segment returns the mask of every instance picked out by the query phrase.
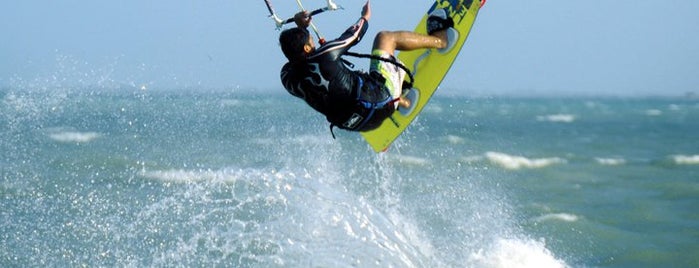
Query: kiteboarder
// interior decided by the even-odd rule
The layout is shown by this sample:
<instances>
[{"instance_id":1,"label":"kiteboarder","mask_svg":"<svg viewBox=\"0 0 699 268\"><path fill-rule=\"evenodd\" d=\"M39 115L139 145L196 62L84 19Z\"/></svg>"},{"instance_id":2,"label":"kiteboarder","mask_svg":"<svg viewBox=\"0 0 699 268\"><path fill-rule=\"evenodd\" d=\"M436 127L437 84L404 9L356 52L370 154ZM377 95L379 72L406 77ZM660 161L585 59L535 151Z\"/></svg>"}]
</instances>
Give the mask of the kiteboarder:
<instances>
[{"instance_id":1,"label":"kiteboarder","mask_svg":"<svg viewBox=\"0 0 699 268\"><path fill-rule=\"evenodd\" d=\"M313 38L307 29L311 22L311 18L306 10L298 13L293 17L297 27L287 29L280 34L279 40L282 51L289 62L282 67L281 74L282 84L289 93L304 100L308 105L324 115L331 124L331 128L336 127L352 131L368 131L376 128L397 109L408 109L411 105L411 101L402 95L403 83L406 73L402 64L394 55L396 50L435 49L448 50L451 44L446 30L455 24L444 9L437 9L429 15L427 22L427 35L408 31L380 31L375 37L371 54L370 68L368 73L351 69L352 64L341 57L352 47L361 41L368 28L368 23L371 16L371 9L369 0L363 7L358 21L347 29L339 38L324 43L316 47Z\"/></svg>"}]
</instances>

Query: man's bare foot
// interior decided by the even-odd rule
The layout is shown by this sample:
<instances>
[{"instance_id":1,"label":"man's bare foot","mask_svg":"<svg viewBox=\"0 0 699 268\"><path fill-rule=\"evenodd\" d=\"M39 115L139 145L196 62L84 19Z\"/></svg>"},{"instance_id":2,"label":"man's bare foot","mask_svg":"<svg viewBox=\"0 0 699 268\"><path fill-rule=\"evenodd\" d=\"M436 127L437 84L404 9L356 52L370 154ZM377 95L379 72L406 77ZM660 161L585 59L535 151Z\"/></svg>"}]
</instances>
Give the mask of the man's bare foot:
<instances>
[{"instance_id":1,"label":"man's bare foot","mask_svg":"<svg viewBox=\"0 0 699 268\"><path fill-rule=\"evenodd\" d=\"M458 39L458 32L453 28L455 24L453 20L445 9L434 9L429 15L427 19L427 23L426 28L428 34L435 37L439 39L438 49L441 53L445 53L451 50Z\"/></svg>"},{"instance_id":2,"label":"man's bare foot","mask_svg":"<svg viewBox=\"0 0 699 268\"><path fill-rule=\"evenodd\" d=\"M416 88L411 88L411 89L404 91L402 96L399 98L398 107L398 112L404 116L409 116L414 110L418 108L419 104L419 92Z\"/></svg>"},{"instance_id":3,"label":"man's bare foot","mask_svg":"<svg viewBox=\"0 0 699 268\"><path fill-rule=\"evenodd\" d=\"M410 100L404 96L401 96L398 101L398 106L406 109L410 108L410 107L412 104Z\"/></svg>"},{"instance_id":4,"label":"man's bare foot","mask_svg":"<svg viewBox=\"0 0 699 268\"><path fill-rule=\"evenodd\" d=\"M438 48L442 49L447 47L448 45L448 34L447 29L443 29L445 30L440 30L435 32L429 35L436 37L440 39L440 43Z\"/></svg>"}]
</instances>

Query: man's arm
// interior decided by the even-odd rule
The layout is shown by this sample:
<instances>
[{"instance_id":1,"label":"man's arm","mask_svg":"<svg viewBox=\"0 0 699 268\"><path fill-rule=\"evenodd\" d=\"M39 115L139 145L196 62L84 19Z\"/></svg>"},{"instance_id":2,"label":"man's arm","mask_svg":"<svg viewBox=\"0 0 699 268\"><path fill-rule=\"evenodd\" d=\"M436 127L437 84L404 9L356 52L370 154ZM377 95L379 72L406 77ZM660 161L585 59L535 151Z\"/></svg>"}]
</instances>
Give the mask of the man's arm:
<instances>
[{"instance_id":1,"label":"man's arm","mask_svg":"<svg viewBox=\"0 0 699 268\"><path fill-rule=\"evenodd\" d=\"M318 57L326 55L331 55L332 58L338 58L353 46L357 44L362 39L368 28L368 21L371 16L371 10L368 0L362 9L362 13L360 19L346 30L339 38L328 42L319 48L311 57L312 58Z\"/></svg>"}]
</instances>

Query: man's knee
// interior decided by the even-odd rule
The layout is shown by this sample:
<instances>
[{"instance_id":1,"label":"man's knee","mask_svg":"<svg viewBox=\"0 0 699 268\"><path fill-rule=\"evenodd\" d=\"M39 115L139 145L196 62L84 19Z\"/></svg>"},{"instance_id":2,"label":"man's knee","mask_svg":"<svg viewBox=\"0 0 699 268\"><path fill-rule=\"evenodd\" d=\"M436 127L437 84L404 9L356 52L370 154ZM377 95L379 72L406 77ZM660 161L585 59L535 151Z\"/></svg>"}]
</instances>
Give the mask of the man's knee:
<instances>
[{"instance_id":1,"label":"man's knee","mask_svg":"<svg viewBox=\"0 0 699 268\"><path fill-rule=\"evenodd\" d=\"M375 38L376 40L380 40L389 41L395 39L394 33L390 31L384 31L386 30L378 32Z\"/></svg>"},{"instance_id":2,"label":"man's knee","mask_svg":"<svg viewBox=\"0 0 699 268\"><path fill-rule=\"evenodd\" d=\"M382 31L378 32L374 40L374 48L377 49L382 49L390 51L396 46L395 33L390 31Z\"/></svg>"}]
</instances>

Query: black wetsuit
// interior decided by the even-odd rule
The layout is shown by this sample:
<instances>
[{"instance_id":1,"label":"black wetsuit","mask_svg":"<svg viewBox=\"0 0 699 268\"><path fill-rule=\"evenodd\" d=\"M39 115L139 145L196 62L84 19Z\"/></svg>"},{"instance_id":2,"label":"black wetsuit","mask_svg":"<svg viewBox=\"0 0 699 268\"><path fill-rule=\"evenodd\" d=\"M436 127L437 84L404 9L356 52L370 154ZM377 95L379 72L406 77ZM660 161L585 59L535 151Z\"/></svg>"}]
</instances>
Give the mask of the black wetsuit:
<instances>
[{"instance_id":1,"label":"black wetsuit","mask_svg":"<svg viewBox=\"0 0 699 268\"><path fill-rule=\"evenodd\" d=\"M341 56L360 41L368 29L368 22L363 18L347 29L339 38L323 44L307 57L307 61L302 63L288 63L283 66L281 72L281 79L284 86L289 93L304 100L310 106L319 112L324 114L332 126L354 131L366 131L378 127L384 119L391 115L394 109L390 93L383 87L384 81L380 75L371 75L365 72L351 70L345 63Z\"/></svg>"}]
</instances>

